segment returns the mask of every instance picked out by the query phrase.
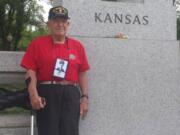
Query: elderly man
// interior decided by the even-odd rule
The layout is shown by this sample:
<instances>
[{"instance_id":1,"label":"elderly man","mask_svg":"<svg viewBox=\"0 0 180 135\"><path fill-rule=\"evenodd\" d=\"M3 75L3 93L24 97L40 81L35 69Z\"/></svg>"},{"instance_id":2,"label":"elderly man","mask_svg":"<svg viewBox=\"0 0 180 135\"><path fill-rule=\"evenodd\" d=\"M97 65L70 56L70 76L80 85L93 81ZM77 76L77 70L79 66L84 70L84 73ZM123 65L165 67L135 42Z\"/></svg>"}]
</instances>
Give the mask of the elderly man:
<instances>
[{"instance_id":1,"label":"elderly man","mask_svg":"<svg viewBox=\"0 0 180 135\"><path fill-rule=\"evenodd\" d=\"M86 57L85 50L82 44L78 41L72 38L66 36L69 25L69 21L68 10L61 6L50 8L48 20L47 24L50 32L50 35L41 36L33 40L30 44L22 60L21 65L23 67L27 70L26 78L30 79L28 86L28 90L31 103L33 109L36 110L36 114L38 130L39 135L78 135L79 121L79 116L85 117L87 113L88 107L88 89L87 72L89 69L89 65ZM81 93L78 88L77 85L79 85L81 89Z\"/></svg>"}]
</instances>

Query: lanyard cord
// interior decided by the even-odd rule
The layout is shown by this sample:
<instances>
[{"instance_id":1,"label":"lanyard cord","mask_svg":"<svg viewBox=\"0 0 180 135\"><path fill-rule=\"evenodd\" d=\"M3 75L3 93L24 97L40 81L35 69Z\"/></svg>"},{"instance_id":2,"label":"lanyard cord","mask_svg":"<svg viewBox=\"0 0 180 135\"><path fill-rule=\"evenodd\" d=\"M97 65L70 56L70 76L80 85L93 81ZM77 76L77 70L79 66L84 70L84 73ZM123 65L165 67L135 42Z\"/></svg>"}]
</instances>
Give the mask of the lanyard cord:
<instances>
[{"instance_id":1,"label":"lanyard cord","mask_svg":"<svg viewBox=\"0 0 180 135\"><path fill-rule=\"evenodd\" d=\"M57 50L53 41L53 38L52 40L52 47L54 51L53 52L53 62L54 60L57 61L58 55L58 53L62 53L62 48L60 48L59 52L58 49ZM68 52L67 59L68 63L69 61L70 49L69 45L69 41L68 37L65 37L65 41L64 45L65 45ZM55 78L52 74L52 80L55 80ZM54 53L55 53L55 54L54 55ZM62 55L61 56L62 58ZM55 63L56 63L56 62L55 61ZM55 68L55 65L54 66ZM54 70L53 71L54 73Z\"/></svg>"},{"instance_id":2,"label":"lanyard cord","mask_svg":"<svg viewBox=\"0 0 180 135\"><path fill-rule=\"evenodd\" d=\"M67 36L65 38L65 43L64 43L68 51L68 56L67 60L69 61L69 55L70 53L69 40ZM55 45L53 39L53 37L51 41L53 41L50 43L52 43L52 47L54 50ZM53 58L57 57L58 56L57 53L58 55L56 48L55 50L55 54L53 54L54 57ZM60 52L61 52L61 51L60 50Z\"/></svg>"}]
</instances>

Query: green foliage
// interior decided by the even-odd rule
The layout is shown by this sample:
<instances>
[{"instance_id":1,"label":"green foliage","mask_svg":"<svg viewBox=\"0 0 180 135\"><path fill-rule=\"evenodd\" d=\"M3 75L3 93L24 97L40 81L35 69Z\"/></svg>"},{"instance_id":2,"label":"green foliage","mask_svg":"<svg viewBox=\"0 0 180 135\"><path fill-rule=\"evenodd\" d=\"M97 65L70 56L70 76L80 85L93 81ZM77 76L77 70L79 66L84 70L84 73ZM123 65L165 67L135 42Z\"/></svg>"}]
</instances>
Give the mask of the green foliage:
<instances>
[{"instance_id":1,"label":"green foliage","mask_svg":"<svg viewBox=\"0 0 180 135\"><path fill-rule=\"evenodd\" d=\"M180 40L180 18L177 18L177 40Z\"/></svg>"},{"instance_id":2,"label":"green foliage","mask_svg":"<svg viewBox=\"0 0 180 135\"><path fill-rule=\"evenodd\" d=\"M2 111L0 111L0 115L6 115L19 114L30 114L30 111L28 110L26 110L22 108L16 107L11 107L13 108L8 108Z\"/></svg>"},{"instance_id":3,"label":"green foliage","mask_svg":"<svg viewBox=\"0 0 180 135\"><path fill-rule=\"evenodd\" d=\"M25 51L27 47L32 40L33 39L36 37L39 37L37 36L48 34L48 29L44 27L45 28L39 28L34 31L30 30L27 30L23 31L23 36L19 43L19 49L17 50L21 50Z\"/></svg>"},{"instance_id":4,"label":"green foliage","mask_svg":"<svg viewBox=\"0 0 180 135\"><path fill-rule=\"evenodd\" d=\"M23 33L27 28L28 27L32 27L32 26L40 28L44 25L44 22L42 14L43 10L37 3L36 0L0 0L0 19L1 17L0 26L0 50L8 50L6 51L14 50L18 50L19 47L18 46L20 40L22 39Z\"/></svg>"},{"instance_id":5,"label":"green foliage","mask_svg":"<svg viewBox=\"0 0 180 135\"><path fill-rule=\"evenodd\" d=\"M177 15L177 40L180 40L180 8L179 10L180 6L180 0L175 0L176 9Z\"/></svg>"}]
</instances>

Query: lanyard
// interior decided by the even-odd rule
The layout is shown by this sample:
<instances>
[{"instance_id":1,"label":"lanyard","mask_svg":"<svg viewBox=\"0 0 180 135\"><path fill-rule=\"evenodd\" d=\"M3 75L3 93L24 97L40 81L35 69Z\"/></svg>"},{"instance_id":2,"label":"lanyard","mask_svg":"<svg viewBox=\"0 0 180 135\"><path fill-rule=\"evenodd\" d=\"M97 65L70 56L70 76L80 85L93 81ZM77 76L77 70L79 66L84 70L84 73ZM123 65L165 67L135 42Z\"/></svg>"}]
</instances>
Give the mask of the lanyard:
<instances>
[{"instance_id":1,"label":"lanyard","mask_svg":"<svg viewBox=\"0 0 180 135\"><path fill-rule=\"evenodd\" d=\"M53 41L52 39L53 50L54 49L53 52L54 50L53 55L53 60L55 61L53 74L52 79L52 80L56 79L53 77L58 77L58 78L60 77L61 79L65 78L67 69L68 68L69 58L70 53L69 42L67 37L65 37L65 45L68 51L68 55L66 55L64 56L68 58L64 59L66 58L58 58L59 54L58 56L58 53L61 53L62 50L60 48L60 50L55 48L56 47ZM64 67L65 65L65 71L63 71L62 67ZM59 64L59 63L63 63L64 64Z\"/></svg>"},{"instance_id":2,"label":"lanyard","mask_svg":"<svg viewBox=\"0 0 180 135\"><path fill-rule=\"evenodd\" d=\"M53 37L52 40L52 49L54 49L52 56L53 54L53 58L54 60L57 59L58 55L59 52L60 54L62 50L61 49L59 50L55 48L55 45L53 41ZM66 60L69 61L70 49L69 45L69 41L68 37L65 37L65 41L64 45L65 45L68 51L68 54ZM61 54L61 56L62 56L62 55Z\"/></svg>"}]
</instances>

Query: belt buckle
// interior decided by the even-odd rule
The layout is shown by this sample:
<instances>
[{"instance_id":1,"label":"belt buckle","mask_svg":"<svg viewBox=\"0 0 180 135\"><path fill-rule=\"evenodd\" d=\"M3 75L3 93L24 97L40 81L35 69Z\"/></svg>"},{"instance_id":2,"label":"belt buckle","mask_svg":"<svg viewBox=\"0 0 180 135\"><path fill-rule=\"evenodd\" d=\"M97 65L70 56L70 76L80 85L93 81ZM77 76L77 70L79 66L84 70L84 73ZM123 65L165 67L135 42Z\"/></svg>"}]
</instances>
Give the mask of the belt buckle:
<instances>
[{"instance_id":1,"label":"belt buckle","mask_svg":"<svg viewBox=\"0 0 180 135\"><path fill-rule=\"evenodd\" d=\"M57 84L64 85L63 82L59 81L58 83L57 81Z\"/></svg>"},{"instance_id":2,"label":"belt buckle","mask_svg":"<svg viewBox=\"0 0 180 135\"><path fill-rule=\"evenodd\" d=\"M57 84L64 85L68 85L68 83L63 81L51 81L51 84Z\"/></svg>"},{"instance_id":3,"label":"belt buckle","mask_svg":"<svg viewBox=\"0 0 180 135\"><path fill-rule=\"evenodd\" d=\"M57 84L57 82L55 81L51 81L51 84Z\"/></svg>"},{"instance_id":4,"label":"belt buckle","mask_svg":"<svg viewBox=\"0 0 180 135\"><path fill-rule=\"evenodd\" d=\"M58 84L62 85L66 85L70 84L66 81L61 81L59 82L58 83Z\"/></svg>"},{"instance_id":5,"label":"belt buckle","mask_svg":"<svg viewBox=\"0 0 180 135\"><path fill-rule=\"evenodd\" d=\"M53 81L55 80L51 81L51 84L55 84L66 85L70 85L77 86L77 84L76 83L72 83L67 81Z\"/></svg>"}]
</instances>

